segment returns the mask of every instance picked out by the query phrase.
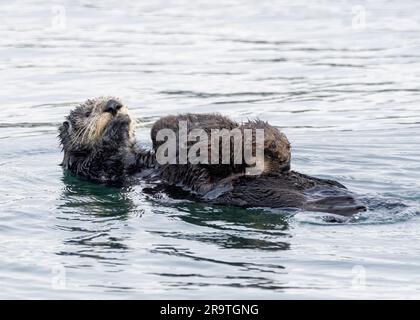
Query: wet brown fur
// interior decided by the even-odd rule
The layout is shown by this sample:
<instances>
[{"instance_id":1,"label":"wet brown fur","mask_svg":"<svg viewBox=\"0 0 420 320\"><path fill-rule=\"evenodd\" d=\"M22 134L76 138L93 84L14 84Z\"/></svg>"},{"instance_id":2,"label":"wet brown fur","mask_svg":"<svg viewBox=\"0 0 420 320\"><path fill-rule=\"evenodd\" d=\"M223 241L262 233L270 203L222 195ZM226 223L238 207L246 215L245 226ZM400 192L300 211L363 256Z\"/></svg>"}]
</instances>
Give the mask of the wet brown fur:
<instances>
[{"instance_id":1,"label":"wet brown fur","mask_svg":"<svg viewBox=\"0 0 420 320\"><path fill-rule=\"evenodd\" d=\"M186 114L174 115L166 116L156 121L151 130L151 137L153 144L153 148L155 152L165 142L156 140L158 131L164 129L169 129L175 132L178 139L179 127L180 121L186 121L188 126L188 132L197 129L201 129L205 131L210 138L212 130L232 130L236 129L240 130L240 134L244 137L244 130L251 129L253 133L253 155L255 155L255 129L264 129L264 169L261 174L281 173L290 169L291 153L291 148L287 137L276 128L261 120L255 120L240 124L228 118L217 113L205 114L194 114L188 113ZM220 145L218 164L211 164L212 160L212 149L211 140L209 138L208 148L209 164L169 164L161 166L162 176L169 184L180 184L196 192L205 193L213 188L214 184L220 180L229 176L239 176L245 174L247 168L253 167L243 162L240 164L234 164L235 151L232 140L230 148L230 164L222 164L222 151ZM187 148L189 149L195 142L188 142ZM179 153L177 147L177 163L179 163ZM242 150L244 150L244 139L242 139Z\"/></svg>"}]
</instances>

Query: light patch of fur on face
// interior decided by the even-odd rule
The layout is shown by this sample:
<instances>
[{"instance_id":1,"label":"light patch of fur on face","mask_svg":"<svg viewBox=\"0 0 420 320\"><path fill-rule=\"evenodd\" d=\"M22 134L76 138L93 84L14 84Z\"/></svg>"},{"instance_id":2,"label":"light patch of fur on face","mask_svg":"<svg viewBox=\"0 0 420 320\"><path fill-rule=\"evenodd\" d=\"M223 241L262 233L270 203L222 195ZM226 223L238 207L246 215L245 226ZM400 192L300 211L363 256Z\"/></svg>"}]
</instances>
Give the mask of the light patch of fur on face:
<instances>
[{"instance_id":1,"label":"light patch of fur on face","mask_svg":"<svg viewBox=\"0 0 420 320\"><path fill-rule=\"evenodd\" d=\"M101 112L104 103L105 103L112 98L108 98L101 101L95 107L98 113L99 111L99 117L97 114L96 119L90 120L95 124L89 129L88 140L92 142L97 140L102 137L102 135L110 121L115 117L109 113L105 113ZM130 115L126 106L123 106L118 112L117 114L125 114L129 115L131 120L129 128L129 136L130 140L134 140L134 135L136 122ZM119 99L113 98L115 100L120 101Z\"/></svg>"},{"instance_id":2,"label":"light patch of fur on face","mask_svg":"<svg viewBox=\"0 0 420 320\"><path fill-rule=\"evenodd\" d=\"M130 118L131 120L129 128L129 139L132 141L134 141L134 136L135 130L138 124L138 121L134 118L133 118L129 112L127 107L125 106L123 106L119 111L119 113L123 114L127 114Z\"/></svg>"},{"instance_id":3,"label":"light patch of fur on face","mask_svg":"<svg viewBox=\"0 0 420 320\"><path fill-rule=\"evenodd\" d=\"M104 105L111 99L115 100L121 103L120 99L113 97L100 97L93 100L89 100L84 104L91 106L91 114L87 117L85 119L81 119L79 125L80 129L76 132L74 134L72 138L72 144L92 144L101 138L107 126L114 116L111 114L106 112L102 112ZM134 134L136 123L134 119L130 117L132 121L131 121L129 129L129 136L130 140L134 140ZM118 112L117 114L126 114L130 116L127 106L123 106Z\"/></svg>"},{"instance_id":4,"label":"light patch of fur on face","mask_svg":"<svg viewBox=\"0 0 420 320\"><path fill-rule=\"evenodd\" d=\"M96 116L96 119L92 119L92 123L95 124L91 126L88 133L88 140L92 142L93 142L100 138L109 122L112 120L113 116L109 113L102 113L98 116Z\"/></svg>"}]
</instances>

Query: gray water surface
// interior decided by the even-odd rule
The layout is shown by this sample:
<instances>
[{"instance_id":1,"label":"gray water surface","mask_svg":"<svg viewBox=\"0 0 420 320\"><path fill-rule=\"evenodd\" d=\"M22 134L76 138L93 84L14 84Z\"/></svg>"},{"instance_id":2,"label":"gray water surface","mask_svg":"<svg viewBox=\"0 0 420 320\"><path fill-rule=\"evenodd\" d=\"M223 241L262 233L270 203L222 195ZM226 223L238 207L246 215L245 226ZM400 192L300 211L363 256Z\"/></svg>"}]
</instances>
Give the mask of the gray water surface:
<instances>
[{"instance_id":1,"label":"gray water surface","mask_svg":"<svg viewBox=\"0 0 420 320\"><path fill-rule=\"evenodd\" d=\"M287 298L420 298L420 18L420 3L416 1L316 1L147 1L45 1L27 0L0 4L0 298ZM181 112L220 112L239 121L259 117L282 129L293 143L293 169L316 176L338 180L363 198L369 208L367 212L340 223L330 223L323 213L236 209L147 197L141 190L142 185L119 189L84 182L64 173L59 165L62 156L57 139L57 127L72 108L86 99L102 95L114 95L121 98L141 122L136 134L140 144L148 146L150 125L162 115Z\"/></svg>"}]
</instances>

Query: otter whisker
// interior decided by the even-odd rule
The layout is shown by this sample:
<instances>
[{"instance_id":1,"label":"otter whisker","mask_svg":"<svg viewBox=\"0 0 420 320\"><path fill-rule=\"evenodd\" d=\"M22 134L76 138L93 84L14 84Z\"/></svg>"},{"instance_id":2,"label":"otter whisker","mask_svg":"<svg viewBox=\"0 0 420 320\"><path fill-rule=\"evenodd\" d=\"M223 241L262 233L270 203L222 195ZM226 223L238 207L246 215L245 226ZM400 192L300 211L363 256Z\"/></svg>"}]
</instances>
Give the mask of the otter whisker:
<instances>
[{"instance_id":1,"label":"otter whisker","mask_svg":"<svg viewBox=\"0 0 420 320\"><path fill-rule=\"evenodd\" d=\"M82 128L80 131L79 129L73 137L72 137L70 146L72 147L74 146L78 143L80 143L79 139L82 134L84 131Z\"/></svg>"},{"instance_id":2,"label":"otter whisker","mask_svg":"<svg viewBox=\"0 0 420 320\"><path fill-rule=\"evenodd\" d=\"M94 133L97 129L97 124L99 116L95 116L90 122L82 138L84 140L85 140L87 136L88 140L88 141L93 142L95 139Z\"/></svg>"},{"instance_id":3,"label":"otter whisker","mask_svg":"<svg viewBox=\"0 0 420 320\"><path fill-rule=\"evenodd\" d=\"M131 115L127 110L127 115L129 115L131 120L129 128L129 136L132 137L134 136L134 133L137 127L138 128L140 124L140 123L138 119L131 117Z\"/></svg>"},{"instance_id":4,"label":"otter whisker","mask_svg":"<svg viewBox=\"0 0 420 320\"><path fill-rule=\"evenodd\" d=\"M94 121L90 121L87 126L79 130L74 137L72 146L73 146L78 143L80 144L86 141L86 136L89 131L90 131L92 126L94 126L94 125L96 121L92 120Z\"/></svg>"},{"instance_id":5,"label":"otter whisker","mask_svg":"<svg viewBox=\"0 0 420 320\"><path fill-rule=\"evenodd\" d=\"M92 129L89 136L91 140L95 140L101 136L109 122L111 121L112 117L109 113L103 113L105 114L101 114L98 118L96 122L95 120L95 125Z\"/></svg>"}]
</instances>

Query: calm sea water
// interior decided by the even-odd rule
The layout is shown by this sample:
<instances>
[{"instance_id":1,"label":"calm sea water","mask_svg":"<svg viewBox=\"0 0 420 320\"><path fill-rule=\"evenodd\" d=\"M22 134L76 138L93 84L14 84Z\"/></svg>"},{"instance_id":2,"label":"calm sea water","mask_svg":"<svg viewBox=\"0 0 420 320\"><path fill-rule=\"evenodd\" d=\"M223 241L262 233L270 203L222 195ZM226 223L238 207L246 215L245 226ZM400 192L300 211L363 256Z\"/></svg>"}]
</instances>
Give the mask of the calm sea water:
<instances>
[{"instance_id":1,"label":"calm sea water","mask_svg":"<svg viewBox=\"0 0 420 320\"><path fill-rule=\"evenodd\" d=\"M82 0L43 1L30 0L0 4L0 298L329 298L420 298L420 38L420 2L372 1L362 7L359 1L213 1L100 1ZM161 116L169 113L218 111L237 120L259 117L283 129L293 144L293 169L316 176L336 179L363 197L369 208L367 212L341 223L326 223L325 214L239 209L148 198L141 191L141 186L123 189L115 189L80 181L64 174L59 165L62 156L57 141L57 127L71 108L88 98L101 95L118 95L142 123L136 132L140 144L148 145L150 125Z\"/></svg>"}]
</instances>

